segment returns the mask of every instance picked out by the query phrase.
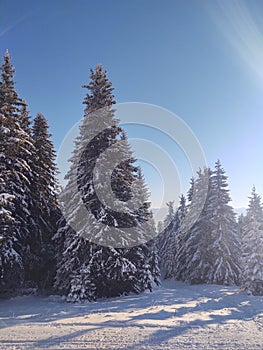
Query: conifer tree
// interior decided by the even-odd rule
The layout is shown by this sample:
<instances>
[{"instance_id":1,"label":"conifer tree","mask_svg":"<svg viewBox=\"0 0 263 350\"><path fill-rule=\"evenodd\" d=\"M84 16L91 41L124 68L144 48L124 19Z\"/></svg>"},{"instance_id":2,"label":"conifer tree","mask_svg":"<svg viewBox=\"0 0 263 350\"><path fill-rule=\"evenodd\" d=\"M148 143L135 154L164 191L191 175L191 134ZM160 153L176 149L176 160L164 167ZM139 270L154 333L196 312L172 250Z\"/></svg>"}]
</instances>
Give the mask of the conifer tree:
<instances>
[{"instance_id":1,"label":"conifer tree","mask_svg":"<svg viewBox=\"0 0 263 350\"><path fill-rule=\"evenodd\" d=\"M34 174L34 181L31 186L31 189L34 201L31 210L38 228L38 243L34 245L36 253L39 258L39 264L35 266L34 274L34 278L41 288L50 288L54 274L55 259L54 258L54 245L52 238L57 230L57 222L61 214L58 205L56 192L57 190L57 178L56 180L57 171L55 163L55 154L53 142L50 140L51 135L48 131L49 127L46 118L39 112L34 120L32 130L32 137L34 144L34 154L32 167Z\"/></svg>"},{"instance_id":2,"label":"conifer tree","mask_svg":"<svg viewBox=\"0 0 263 350\"><path fill-rule=\"evenodd\" d=\"M165 229L163 233L166 238L163 245L162 250L159 254L160 254L162 264L161 264L164 276L164 278L175 278L176 274L176 257L178 253L180 245L182 233L181 228L184 219L186 215L187 208L186 207L186 200L184 196L185 195L181 195L179 205L175 213L171 222Z\"/></svg>"},{"instance_id":3,"label":"conifer tree","mask_svg":"<svg viewBox=\"0 0 263 350\"><path fill-rule=\"evenodd\" d=\"M151 289L153 284L157 279L158 269L153 262L154 245L149 243L131 247L125 244L134 240L134 246L139 238L152 238L154 234L154 229L149 208L148 198L144 187L139 185L143 183L139 167L135 165L135 161L130 150L125 133L118 125L118 120L114 118L114 112L111 107L115 102L112 93L113 87L99 64L95 71L91 70L91 82L83 87L89 90L84 100L85 107L83 123L80 128L80 136L76 139L71 168L66 176L68 183L61 196L65 218L60 220L58 231L54 238L60 247L57 257L58 264L55 282L55 288L61 293L67 296L68 300L93 300L99 297L107 297L134 292L138 293L146 289ZM103 193L107 201L111 199L112 192L117 199L114 210L99 198L98 192ZM115 170L111 170L113 160L125 159L116 163ZM110 179L111 189L107 187L108 183L105 179ZM124 228L131 228L130 233L124 230ZM84 203L86 212L81 211ZM132 205L127 206L128 200ZM77 194L76 191L76 177L77 181ZM100 169L96 167L100 163Z\"/></svg>"},{"instance_id":4,"label":"conifer tree","mask_svg":"<svg viewBox=\"0 0 263 350\"><path fill-rule=\"evenodd\" d=\"M206 267L207 263L204 255L207 251L210 243L209 237L210 231L208 227L207 215L206 211L208 203L208 198L211 185L211 169L204 169L204 171L199 170L197 173L197 177L195 180L191 179L191 186L188 193L192 192L190 198L192 199L188 207L188 215L190 215L189 220L181 225L181 233L178 244L178 249L175 260L175 279L186 281L193 283L200 283L205 282L207 272ZM203 207L201 213L198 215L200 207ZM191 227L191 222L195 223ZM206 199L204 204L204 198ZM188 221L190 222L188 227Z\"/></svg>"},{"instance_id":5,"label":"conifer tree","mask_svg":"<svg viewBox=\"0 0 263 350\"><path fill-rule=\"evenodd\" d=\"M195 211L194 207L200 205L200 199L203 195L204 183L208 180L208 184L206 200L201 213L193 226L186 233L178 253L177 259L177 279L181 279L193 283L210 283L230 285L239 283L240 279L240 263L239 259L240 253L240 248L237 233L237 225L235 219L235 215L232 208L229 204L230 199L227 187L227 178L223 170L219 161L215 164L215 171L213 172L209 169L205 169L204 173L200 173L194 185L194 193L191 210Z\"/></svg>"},{"instance_id":6,"label":"conifer tree","mask_svg":"<svg viewBox=\"0 0 263 350\"><path fill-rule=\"evenodd\" d=\"M221 284L240 284L240 244L234 210L229 204L231 200L228 189L227 178L219 160L215 164L215 171L213 172L212 183L211 210L213 208L213 214L212 218L213 226L212 236L214 241L213 246L215 250L214 255L215 259L214 268L215 270L213 278L214 283Z\"/></svg>"},{"instance_id":7,"label":"conifer tree","mask_svg":"<svg viewBox=\"0 0 263 350\"><path fill-rule=\"evenodd\" d=\"M30 227L33 223L33 219L29 210L32 199L30 188L32 180L32 174L30 166L30 160L33 148L32 140L29 134L22 129L21 114L21 109L24 103L18 96L14 88L14 84L13 78L15 70L11 63L10 56L8 50L4 56L4 63L1 68L0 101L0 162L1 184L1 193L4 193L8 198L12 198L12 203L7 210L12 214L10 224L12 227L13 237L6 246L10 248L10 256L16 256L16 261L19 261L18 265L22 270L20 257L22 261L25 276L27 271L34 263L34 258L31 251L30 244L30 240L31 236ZM18 274L13 274L10 278L16 279ZM19 279L20 282L22 278L22 273ZM2 249L1 254L4 254ZM2 206L4 205L2 200Z\"/></svg>"},{"instance_id":8,"label":"conifer tree","mask_svg":"<svg viewBox=\"0 0 263 350\"><path fill-rule=\"evenodd\" d=\"M255 187L253 187L251 195L249 198L250 199L246 217L245 224L243 228L244 235L243 236L243 242L242 246L243 256L242 266L243 270L242 281L242 286L248 291L254 295L263 295L263 211L261 202L261 198L256 192Z\"/></svg>"}]
</instances>

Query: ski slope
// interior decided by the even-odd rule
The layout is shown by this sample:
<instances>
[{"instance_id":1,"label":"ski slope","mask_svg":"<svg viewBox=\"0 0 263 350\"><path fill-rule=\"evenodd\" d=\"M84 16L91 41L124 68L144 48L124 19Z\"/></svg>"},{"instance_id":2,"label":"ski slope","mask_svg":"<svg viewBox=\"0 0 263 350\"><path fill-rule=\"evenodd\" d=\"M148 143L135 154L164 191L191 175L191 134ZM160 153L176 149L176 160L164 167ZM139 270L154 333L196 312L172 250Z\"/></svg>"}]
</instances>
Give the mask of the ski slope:
<instances>
[{"instance_id":1,"label":"ski slope","mask_svg":"<svg viewBox=\"0 0 263 350\"><path fill-rule=\"evenodd\" d=\"M43 298L31 296L26 296L0 301L0 349L109 349L135 350L144 349L162 350L169 349L175 350L188 349L227 349L250 350L263 349L263 296L251 296L239 291L238 287L229 287L210 285L189 285L172 281L167 281L151 293L147 293L103 300L93 303L72 304L64 302L60 297L54 296Z\"/></svg>"}]
</instances>

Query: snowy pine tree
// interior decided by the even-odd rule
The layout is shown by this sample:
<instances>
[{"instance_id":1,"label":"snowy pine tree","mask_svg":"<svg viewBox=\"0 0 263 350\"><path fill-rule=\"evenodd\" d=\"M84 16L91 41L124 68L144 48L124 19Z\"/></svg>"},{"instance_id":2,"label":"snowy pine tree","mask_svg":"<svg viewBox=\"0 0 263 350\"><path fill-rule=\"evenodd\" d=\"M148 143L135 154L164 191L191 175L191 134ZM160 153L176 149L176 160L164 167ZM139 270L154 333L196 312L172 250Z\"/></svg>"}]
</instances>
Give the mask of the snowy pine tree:
<instances>
[{"instance_id":1,"label":"snowy pine tree","mask_svg":"<svg viewBox=\"0 0 263 350\"><path fill-rule=\"evenodd\" d=\"M213 283L222 284L240 284L240 244L234 210L229 204L231 200L228 189L227 178L219 160L215 163L215 170L212 177L212 187L211 206L213 209L213 215L212 219L213 223L213 228L212 235L214 239L215 258L215 262L214 266L215 270L213 277Z\"/></svg>"},{"instance_id":2,"label":"snowy pine tree","mask_svg":"<svg viewBox=\"0 0 263 350\"><path fill-rule=\"evenodd\" d=\"M256 192L255 187L253 187L251 195L249 198L250 199L246 217L245 223L243 227L243 240L242 249L243 257L242 266L243 270L242 281L242 286L248 291L254 295L263 295L263 211L261 202L261 198Z\"/></svg>"},{"instance_id":3,"label":"snowy pine tree","mask_svg":"<svg viewBox=\"0 0 263 350\"><path fill-rule=\"evenodd\" d=\"M211 182L211 173L210 169L204 169L204 172L198 171L196 180L191 179L191 185L189 193L192 192L190 197L192 200L188 207L188 213L191 217L181 226L181 233L178 244L178 249L175 261L175 278L179 280L188 281L192 283L201 283L205 281L206 269L206 260L203 256L209 246L209 242L208 238L210 231L207 227L206 216L205 210L207 205L208 193ZM196 214L203 205L200 215ZM192 217L194 218L194 225L191 227ZM206 198L204 205L203 203L205 198ZM191 223L188 225L188 221Z\"/></svg>"},{"instance_id":4,"label":"snowy pine tree","mask_svg":"<svg viewBox=\"0 0 263 350\"><path fill-rule=\"evenodd\" d=\"M193 283L210 283L230 285L239 283L240 279L240 264L239 260L240 254L240 248L237 233L237 226L233 210L229 204L230 199L227 187L227 178L223 170L219 161L215 164L215 171L213 172L209 169L205 169L204 173L200 173L195 183L193 201L191 210L195 211L195 206L199 206L201 202L201 198L206 195L206 200L201 213L195 223L185 235L177 257L177 278ZM207 194L203 193L204 183L208 180Z\"/></svg>"},{"instance_id":5,"label":"snowy pine tree","mask_svg":"<svg viewBox=\"0 0 263 350\"><path fill-rule=\"evenodd\" d=\"M71 161L72 165L67 175L68 183L61 197L63 202L65 218L60 220L60 226L54 238L60 247L57 257L58 261L55 288L61 293L67 295L68 299L73 301L86 299L93 300L99 297L106 297L133 292L138 293L146 289L151 289L153 284L157 280L158 268L153 262L156 262L154 244L142 244L129 249L127 242L138 241L138 237L151 239L154 235L154 229L147 201L148 195L142 186L143 180L130 150L125 133L118 125L118 120L114 118L114 112L111 108L115 102L112 93L112 88L100 64L95 71L91 70L91 84L84 86L90 91L83 100L86 105L83 122L80 128L80 136L75 140L76 147ZM111 200L112 192L117 200L115 210L99 198L99 193L104 195L106 202ZM116 163L112 172L112 163L120 158L125 160ZM132 205L127 207L127 200ZM123 228L130 228L127 233ZM86 208L83 213L83 203ZM134 198L133 193L138 193Z\"/></svg>"},{"instance_id":6,"label":"snowy pine tree","mask_svg":"<svg viewBox=\"0 0 263 350\"><path fill-rule=\"evenodd\" d=\"M52 238L57 230L57 222L61 215L58 204L56 192L58 186L56 177L57 173L57 169L55 163L55 154L53 142L50 139L51 135L48 131L49 127L46 118L39 112L33 121L32 132L32 137L34 144L33 162L32 167L34 175L34 180L31 186L34 201L31 211L38 228L38 243L33 246L37 249L36 253L39 258L39 264L35 266L35 269L33 274L36 281L41 288L50 288L52 284L52 279L54 276L55 259L54 244Z\"/></svg>"},{"instance_id":7,"label":"snowy pine tree","mask_svg":"<svg viewBox=\"0 0 263 350\"><path fill-rule=\"evenodd\" d=\"M181 228L182 223L186 215L187 208L186 207L186 200L184 196L185 195L181 195L179 205L170 223L164 230L162 234L163 236L163 244L160 248L159 254L161 259L160 258L161 264L161 268L164 278L174 278L176 274L176 257L178 253L182 235Z\"/></svg>"},{"instance_id":8,"label":"snowy pine tree","mask_svg":"<svg viewBox=\"0 0 263 350\"><path fill-rule=\"evenodd\" d=\"M30 165L30 161L34 147L32 140L28 132L23 130L25 113L21 118L21 112L24 114L25 104L18 96L14 88L14 84L13 78L15 70L11 63L10 56L8 50L4 56L4 63L1 68L0 102L0 171L2 179L1 192L13 197L11 208L14 228L12 244L8 246L12 252L10 254L14 255L13 248L22 260L25 272L25 279L29 268L35 264L35 257L31 250L30 244L31 234L31 229L33 222L33 218L29 210L32 200L30 185L32 182L32 174ZM17 279L15 273L11 278ZM20 262L19 258L19 266L21 266Z\"/></svg>"}]
</instances>

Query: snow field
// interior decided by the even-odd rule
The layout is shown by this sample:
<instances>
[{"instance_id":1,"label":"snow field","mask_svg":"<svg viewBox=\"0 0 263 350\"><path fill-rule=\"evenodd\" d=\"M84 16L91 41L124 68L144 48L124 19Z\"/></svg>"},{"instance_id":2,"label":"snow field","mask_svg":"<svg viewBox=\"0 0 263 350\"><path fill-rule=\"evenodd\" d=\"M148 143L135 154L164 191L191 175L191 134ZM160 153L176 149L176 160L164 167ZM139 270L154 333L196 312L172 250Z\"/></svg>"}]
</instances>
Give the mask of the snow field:
<instances>
[{"instance_id":1,"label":"snow field","mask_svg":"<svg viewBox=\"0 0 263 350\"><path fill-rule=\"evenodd\" d=\"M146 349L161 350L205 349L250 350L263 349L263 296L249 296L237 287L230 287L211 285L189 285L179 282L165 281L162 286L156 289L151 293L101 300L93 303L83 303L73 304L64 302L60 297L54 296L43 298L31 296L26 296L0 301L0 349L107 349L135 350Z\"/></svg>"}]
</instances>

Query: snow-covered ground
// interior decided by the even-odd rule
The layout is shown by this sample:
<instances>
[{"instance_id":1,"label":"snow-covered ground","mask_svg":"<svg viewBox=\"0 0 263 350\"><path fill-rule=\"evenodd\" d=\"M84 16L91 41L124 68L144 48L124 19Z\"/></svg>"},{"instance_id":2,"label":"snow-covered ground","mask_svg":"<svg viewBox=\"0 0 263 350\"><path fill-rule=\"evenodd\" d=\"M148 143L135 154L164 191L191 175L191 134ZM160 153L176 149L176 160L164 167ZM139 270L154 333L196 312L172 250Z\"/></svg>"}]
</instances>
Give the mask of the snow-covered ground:
<instances>
[{"instance_id":1,"label":"snow-covered ground","mask_svg":"<svg viewBox=\"0 0 263 350\"><path fill-rule=\"evenodd\" d=\"M0 349L115 349L132 350L147 349L160 350L170 349L174 350L189 349L245 349L263 349L263 297L249 296L235 287L229 287L210 285L187 285L182 283L168 281L152 293L148 293L104 300L94 303L74 304L65 303L58 297L41 298L30 296L17 297L9 300L0 300Z\"/></svg>"}]
</instances>

